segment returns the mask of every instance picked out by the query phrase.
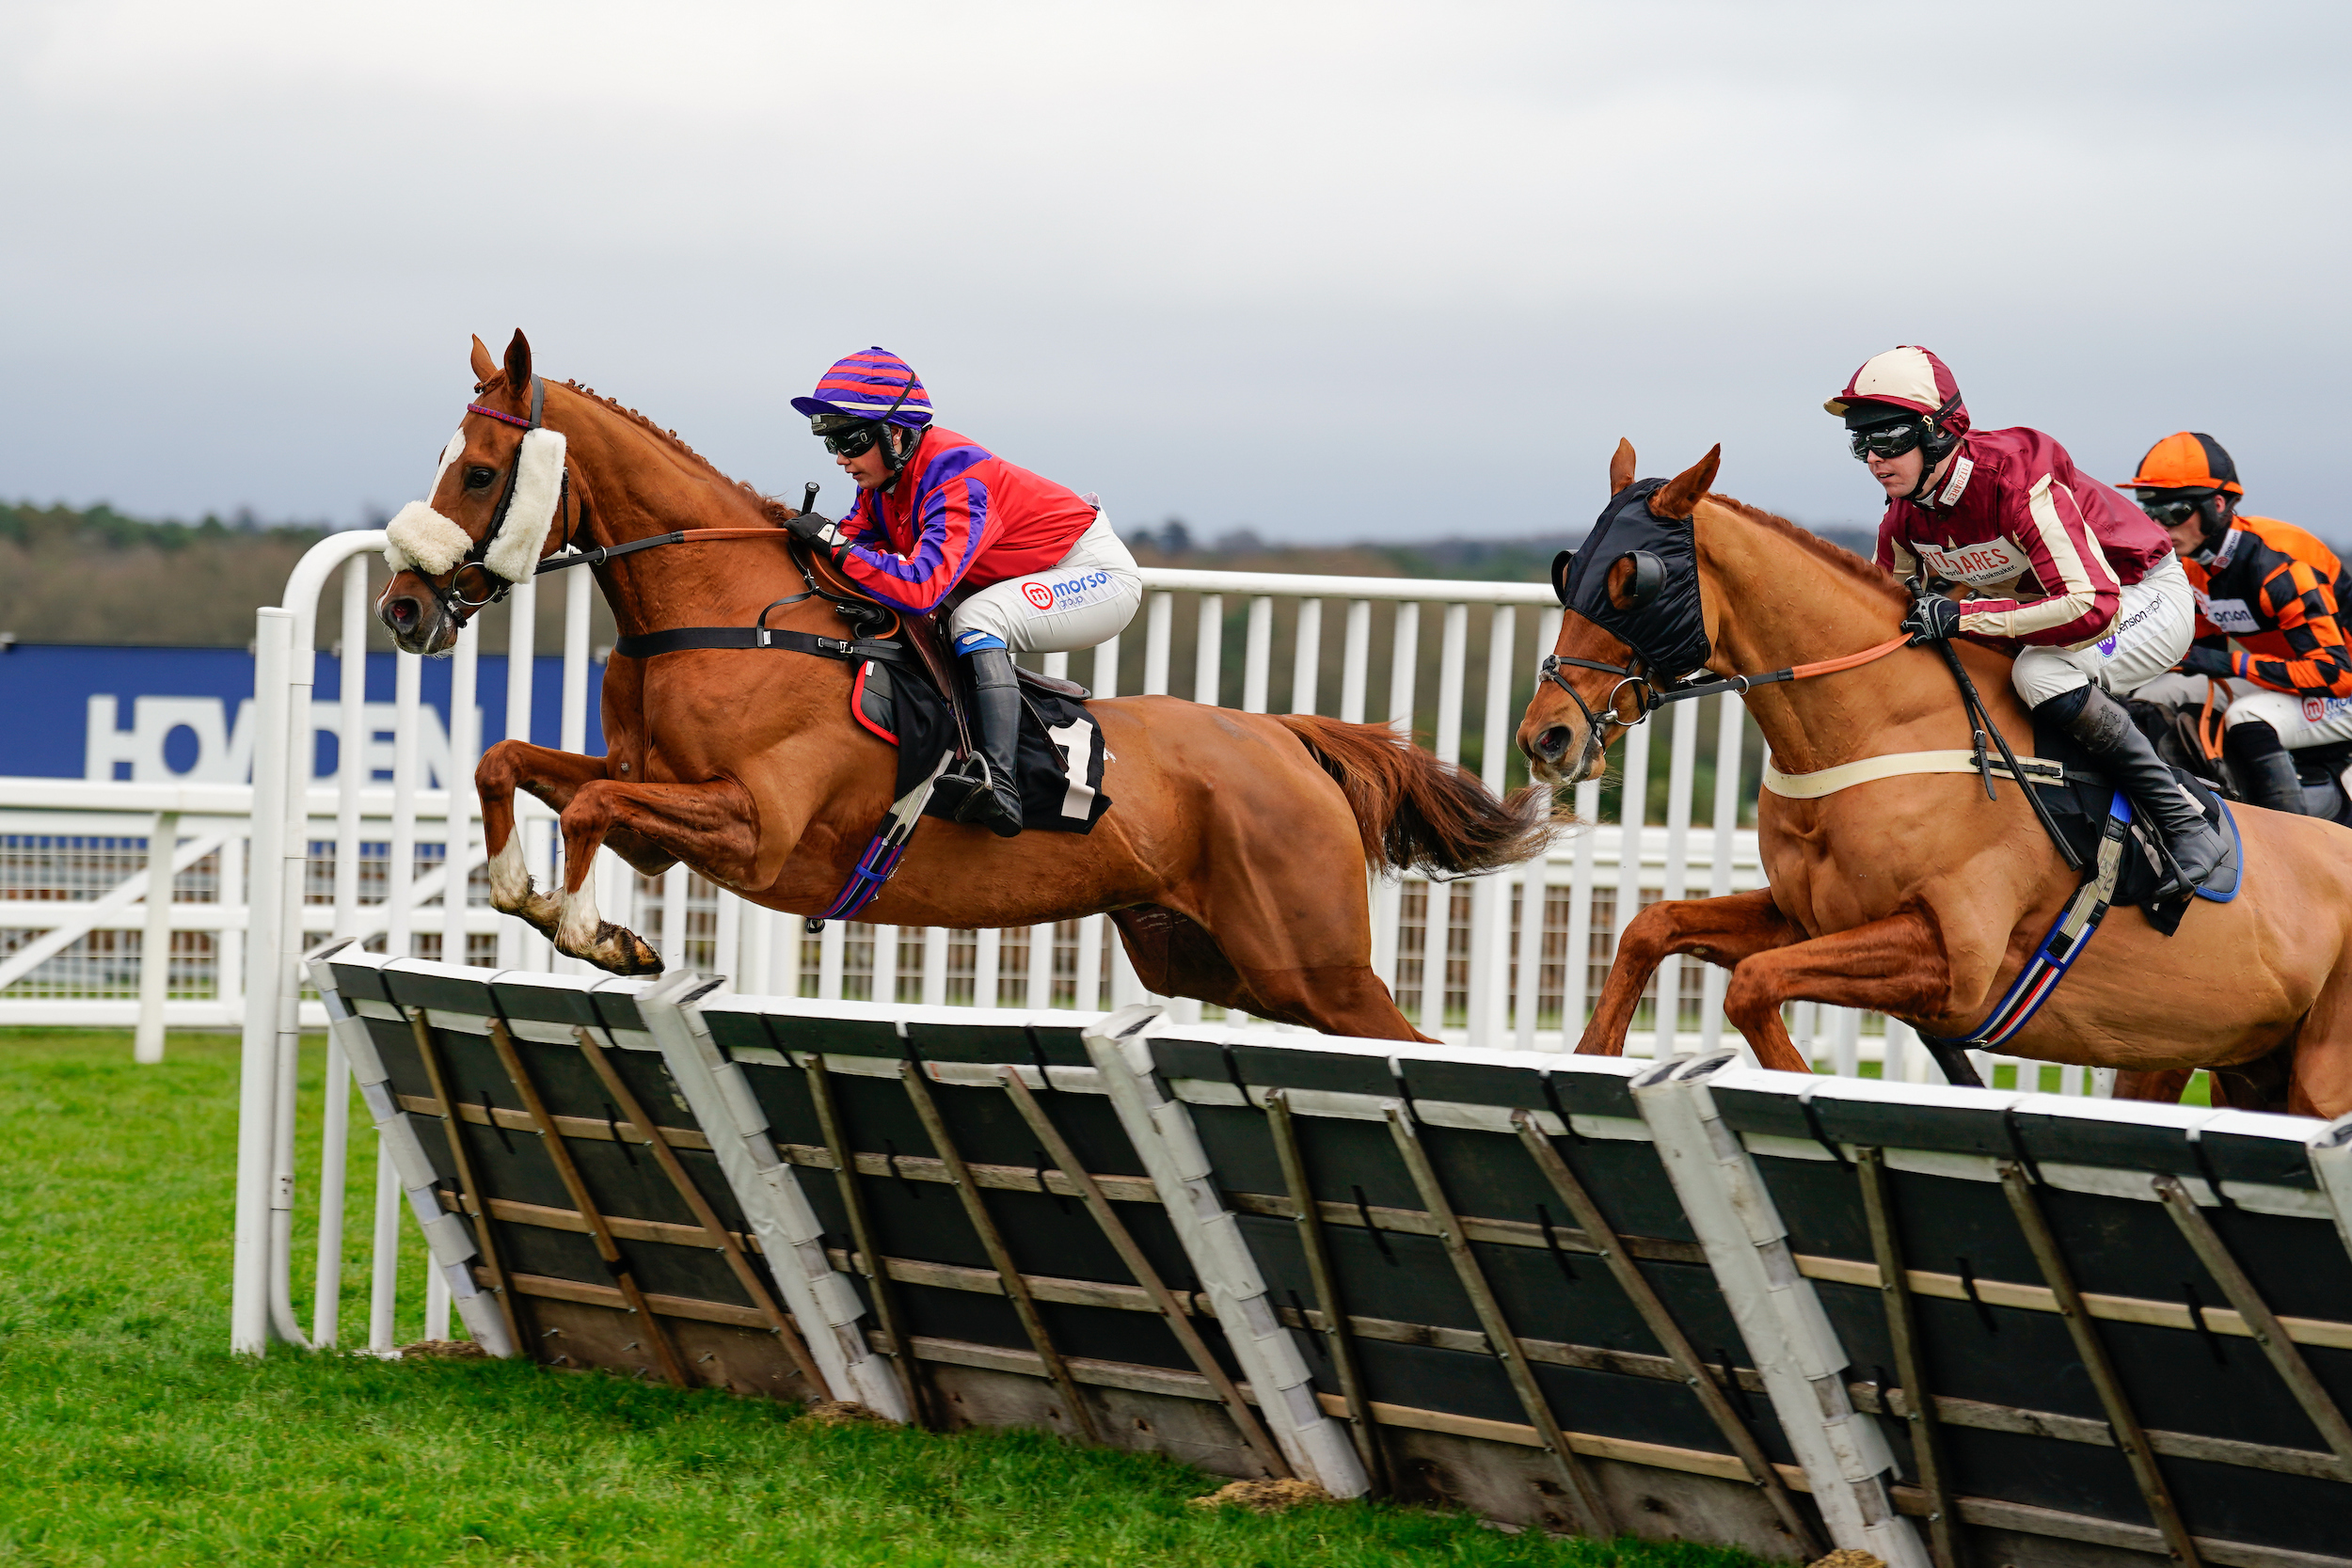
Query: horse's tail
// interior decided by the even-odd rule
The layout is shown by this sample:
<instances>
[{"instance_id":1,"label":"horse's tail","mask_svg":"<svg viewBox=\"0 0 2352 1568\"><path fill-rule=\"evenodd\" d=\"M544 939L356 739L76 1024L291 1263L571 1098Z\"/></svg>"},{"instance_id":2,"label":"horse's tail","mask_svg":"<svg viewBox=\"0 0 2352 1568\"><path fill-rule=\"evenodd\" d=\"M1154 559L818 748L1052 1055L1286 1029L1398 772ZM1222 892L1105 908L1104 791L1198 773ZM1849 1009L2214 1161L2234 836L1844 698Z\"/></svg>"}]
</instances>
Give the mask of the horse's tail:
<instances>
[{"instance_id":1,"label":"horse's tail","mask_svg":"<svg viewBox=\"0 0 2352 1568\"><path fill-rule=\"evenodd\" d=\"M1368 863L1391 871L1417 870L1435 879L1475 875L1526 860L1547 848L1553 832L1549 790L1532 786L1499 800L1477 777L1452 764L1443 763L1388 728L1306 715L1278 717L1341 786L1356 817Z\"/></svg>"}]
</instances>

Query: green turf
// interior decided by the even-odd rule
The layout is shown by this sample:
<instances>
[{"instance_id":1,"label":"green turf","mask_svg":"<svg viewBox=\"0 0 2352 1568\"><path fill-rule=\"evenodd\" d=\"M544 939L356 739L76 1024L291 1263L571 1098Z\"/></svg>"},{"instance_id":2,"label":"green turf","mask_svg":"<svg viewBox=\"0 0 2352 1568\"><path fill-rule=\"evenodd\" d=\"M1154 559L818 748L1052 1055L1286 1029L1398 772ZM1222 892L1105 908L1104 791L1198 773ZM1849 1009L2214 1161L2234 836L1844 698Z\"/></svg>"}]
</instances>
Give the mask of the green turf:
<instances>
[{"instance_id":1,"label":"green turf","mask_svg":"<svg viewBox=\"0 0 2352 1568\"><path fill-rule=\"evenodd\" d=\"M1219 1480L1157 1458L1074 1449L1029 1432L936 1436L899 1429L796 1425L790 1407L497 1362L389 1362L356 1354L277 1353L261 1362L230 1355L226 1348L235 1108L235 1042L175 1035L164 1066L135 1068L122 1034L0 1031L0 1122L10 1131L0 1191L0 1564L610 1563L649 1568L674 1564L1132 1565L1164 1568L1403 1564L1741 1568L1741 1555L1694 1546L1590 1543L1499 1534L1463 1517L1379 1505L1323 1506L1270 1518L1185 1506ZM353 1164L353 1236L364 1232L373 1153L363 1125ZM344 1323L365 1338L367 1281L355 1258L344 1282ZM306 1103L315 1104L321 1051L304 1052ZM415 1291L419 1254L410 1226L405 1285ZM413 1300L399 1323L404 1340L421 1330ZM303 1188L314 1186L315 1152L305 1144ZM297 1266L297 1302L307 1307L309 1268Z\"/></svg>"}]
</instances>

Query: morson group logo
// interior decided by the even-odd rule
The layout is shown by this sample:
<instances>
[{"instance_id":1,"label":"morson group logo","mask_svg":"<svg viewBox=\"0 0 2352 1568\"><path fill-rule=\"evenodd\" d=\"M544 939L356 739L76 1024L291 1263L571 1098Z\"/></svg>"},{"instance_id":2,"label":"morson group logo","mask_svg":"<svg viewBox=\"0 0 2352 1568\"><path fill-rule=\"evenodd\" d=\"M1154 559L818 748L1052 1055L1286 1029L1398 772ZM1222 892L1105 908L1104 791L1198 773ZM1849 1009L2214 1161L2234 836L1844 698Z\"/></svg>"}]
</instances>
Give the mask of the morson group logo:
<instances>
[{"instance_id":1,"label":"morson group logo","mask_svg":"<svg viewBox=\"0 0 2352 1568\"><path fill-rule=\"evenodd\" d=\"M1035 614L1047 614L1077 609L1095 602L1113 585L1108 572L1098 571L1051 584L1034 580L1023 582L1021 591Z\"/></svg>"}]
</instances>

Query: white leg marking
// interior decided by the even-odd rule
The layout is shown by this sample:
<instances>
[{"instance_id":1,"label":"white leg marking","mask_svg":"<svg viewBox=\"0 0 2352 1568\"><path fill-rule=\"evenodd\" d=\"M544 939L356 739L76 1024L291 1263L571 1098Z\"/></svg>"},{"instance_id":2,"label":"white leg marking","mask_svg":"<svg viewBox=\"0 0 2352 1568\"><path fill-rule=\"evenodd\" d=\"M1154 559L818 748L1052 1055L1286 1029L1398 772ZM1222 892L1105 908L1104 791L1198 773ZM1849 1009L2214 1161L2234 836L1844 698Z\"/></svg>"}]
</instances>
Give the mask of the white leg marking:
<instances>
[{"instance_id":1,"label":"white leg marking","mask_svg":"<svg viewBox=\"0 0 2352 1568\"><path fill-rule=\"evenodd\" d=\"M593 950L603 924L596 900L593 873L577 893L564 894L557 933L557 947L578 957Z\"/></svg>"},{"instance_id":2,"label":"white leg marking","mask_svg":"<svg viewBox=\"0 0 2352 1568\"><path fill-rule=\"evenodd\" d=\"M518 909L526 902L532 890L531 876L524 861L519 826L518 821L512 826L506 845L490 863L488 868L493 907L509 911Z\"/></svg>"}]
</instances>

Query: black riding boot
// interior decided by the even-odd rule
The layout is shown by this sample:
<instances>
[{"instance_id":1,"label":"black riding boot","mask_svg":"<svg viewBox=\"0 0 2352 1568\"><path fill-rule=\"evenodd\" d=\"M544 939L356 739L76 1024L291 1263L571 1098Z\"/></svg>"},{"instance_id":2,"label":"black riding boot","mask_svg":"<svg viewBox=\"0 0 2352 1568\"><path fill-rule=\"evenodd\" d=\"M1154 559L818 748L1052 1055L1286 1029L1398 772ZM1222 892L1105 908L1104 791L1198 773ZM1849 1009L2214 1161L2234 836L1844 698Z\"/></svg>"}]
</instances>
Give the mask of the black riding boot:
<instances>
[{"instance_id":1,"label":"black riding boot","mask_svg":"<svg viewBox=\"0 0 2352 1568\"><path fill-rule=\"evenodd\" d=\"M2099 687L2086 686L2046 701L2036 708L2036 716L2055 718L2113 777L2138 811L2153 823L2180 874L2157 891L2157 897L2173 897L2202 885L2227 857L2227 844L2119 703Z\"/></svg>"},{"instance_id":2,"label":"black riding boot","mask_svg":"<svg viewBox=\"0 0 2352 1568\"><path fill-rule=\"evenodd\" d=\"M2249 804L2289 814L2305 815L2305 798L2292 753L2284 748L2274 728L2266 722L2252 721L2225 727L2223 748Z\"/></svg>"},{"instance_id":3,"label":"black riding boot","mask_svg":"<svg viewBox=\"0 0 2352 1568\"><path fill-rule=\"evenodd\" d=\"M980 649L968 655L974 674L978 755L966 766L985 768L984 777L976 781L957 813L957 821L984 825L1000 837L1010 838L1022 832L1023 817L1015 769L1019 718L1022 706L1017 674L1009 651L1001 647Z\"/></svg>"}]
</instances>

